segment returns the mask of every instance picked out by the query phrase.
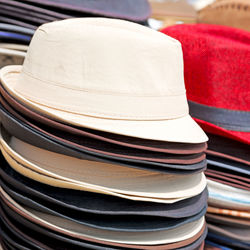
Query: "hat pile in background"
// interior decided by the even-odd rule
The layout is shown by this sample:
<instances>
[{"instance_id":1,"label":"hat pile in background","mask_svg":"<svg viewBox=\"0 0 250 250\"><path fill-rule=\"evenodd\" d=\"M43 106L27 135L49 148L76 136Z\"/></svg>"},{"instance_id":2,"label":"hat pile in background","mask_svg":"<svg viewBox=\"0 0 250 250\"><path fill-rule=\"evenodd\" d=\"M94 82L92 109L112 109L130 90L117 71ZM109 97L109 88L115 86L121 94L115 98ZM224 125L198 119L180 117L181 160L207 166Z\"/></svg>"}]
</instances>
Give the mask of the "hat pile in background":
<instances>
[{"instance_id":1,"label":"hat pile in background","mask_svg":"<svg viewBox=\"0 0 250 250\"><path fill-rule=\"evenodd\" d=\"M150 20L149 18L149 23L151 27L157 29L176 24L177 23L195 23L197 18L197 13L193 5L192 5L186 0L180 0L176 1L168 0L149 0L152 10L152 14Z\"/></svg>"},{"instance_id":2,"label":"hat pile in background","mask_svg":"<svg viewBox=\"0 0 250 250\"><path fill-rule=\"evenodd\" d=\"M48 249L87 249L203 249L206 232L205 215L207 204L206 180L203 172L206 167L205 152L207 137L189 115L184 85L182 51L179 41L140 25L124 21L101 18L80 18L44 24L36 31L29 48L23 66L6 66L0 70L1 85L0 89L1 143L1 215L2 223L1 228L2 244L5 249L12 247L19 249L37 247Z\"/></svg>"},{"instance_id":3,"label":"hat pile in background","mask_svg":"<svg viewBox=\"0 0 250 250\"><path fill-rule=\"evenodd\" d=\"M217 0L198 11L197 20L200 23L214 24L221 25L229 26L242 29L249 31L250 31L250 22L249 24L250 16L250 1L248 0Z\"/></svg>"},{"instance_id":4,"label":"hat pile in background","mask_svg":"<svg viewBox=\"0 0 250 250\"><path fill-rule=\"evenodd\" d=\"M185 80L191 115L208 134L209 138L207 154L208 166L206 173L208 179L209 203L207 217L209 232L207 244L218 248L226 247L233 249L250 249L250 243L250 153L250 98L249 72L250 52L250 33L239 29L216 25L198 24L194 25L184 25L169 27L163 30L164 33L178 39L182 44L184 58Z\"/></svg>"},{"instance_id":5,"label":"hat pile in background","mask_svg":"<svg viewBox=\"0 0 250 250\"><path fill-rule=\"evenodd\" d=\"M143 24L147 24L147 20L151 12L150 6L147 0L89 0L65 1L49 0L43 1L21 0L23 1L5 0L0 0L0 68L6 65L22 65L27 47L37 27L48 22L76 17L97 17L102 16L106 17L123 19Z\"/></svg>"}]
</instances>

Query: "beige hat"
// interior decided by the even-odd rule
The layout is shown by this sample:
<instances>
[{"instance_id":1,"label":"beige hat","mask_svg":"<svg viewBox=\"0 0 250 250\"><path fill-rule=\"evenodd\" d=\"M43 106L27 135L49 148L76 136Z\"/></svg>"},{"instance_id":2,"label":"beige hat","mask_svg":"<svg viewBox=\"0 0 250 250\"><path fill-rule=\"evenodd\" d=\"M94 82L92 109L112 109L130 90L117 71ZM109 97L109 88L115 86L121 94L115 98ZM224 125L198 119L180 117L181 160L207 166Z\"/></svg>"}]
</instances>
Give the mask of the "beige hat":
<instances>
[{"instance_id":1,"label":"beige hat","mask_svg":"<svg viewBox=\"0 0 250 250\"><path fill-rule=\"evenodd\" d=\"M181 45L177 40L140 25L120 20L100 18L80 18L54 22L42 25L36 32L32 40L23 66L12 66L4 67L0 72L0 78L7 91L29 107L54 119L79 126L140 138L177 142L198 143L207 141L207 137L197 124L189 116L183 76L183 59Z\"/></svg>"}]
</instances>

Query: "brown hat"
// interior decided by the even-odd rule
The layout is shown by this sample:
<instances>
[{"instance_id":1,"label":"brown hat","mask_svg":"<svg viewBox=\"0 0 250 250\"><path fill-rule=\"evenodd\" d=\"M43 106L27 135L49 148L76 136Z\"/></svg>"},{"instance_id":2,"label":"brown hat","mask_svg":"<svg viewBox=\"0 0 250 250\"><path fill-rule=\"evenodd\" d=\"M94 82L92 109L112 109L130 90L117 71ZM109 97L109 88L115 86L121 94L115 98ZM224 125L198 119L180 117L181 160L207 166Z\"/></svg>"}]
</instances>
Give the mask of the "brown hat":
<instances>
[{"instance_id":1,"label":"brown hat","mask_svg":"<svg viewBox=\"0 0 250 250\"><path fill-rule=\"evenodd\" d=\"M247 0L217 0L215 2L200 10L198 14L198 21L199 23L203 23L223 25L229 26L242 29L249 31L250 31L250 2Z\"/></svg>"}]
</instances>

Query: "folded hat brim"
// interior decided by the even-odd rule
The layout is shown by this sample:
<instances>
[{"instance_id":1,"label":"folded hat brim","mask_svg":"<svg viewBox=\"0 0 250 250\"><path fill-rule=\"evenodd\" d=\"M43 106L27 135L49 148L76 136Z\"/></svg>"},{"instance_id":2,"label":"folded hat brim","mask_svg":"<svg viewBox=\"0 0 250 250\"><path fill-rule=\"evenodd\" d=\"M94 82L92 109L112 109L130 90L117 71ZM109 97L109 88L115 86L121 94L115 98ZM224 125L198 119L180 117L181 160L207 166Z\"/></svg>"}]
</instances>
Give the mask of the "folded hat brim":
<instances>
[{"instance_id":1,"label":"folded hat brim","mask_svg":"<svg viewBox=\"0 0 250 250\"><path fill-rule=\"evenodd\" d=\"M10 66L1 69L0 76L1 81L6 90L15 98L28 107L53 119L77 126L89 128L122 135L136 137L150 140L154 140L187 143L202 143L207 141L208 139L206 135L194 120L188 115L176 119L160 120L152 120L148 121L144 120L126 120L110 119L98 118L90 116L77 114L60 110L50 107L33 102L17 92L15 89L22 67L23 66ZM34 78L34 85L36 81Z\"/></svg>"},{"instance_id":2,"label":"folded hat brim","mask_svg":"<svg viewBox=\"0 0 250 250\"><path fill-rule=\"evenodd\" d=\"M227 130L214 124L195 118L194 118L195 120L206 132L218 135L225 137L242 142L243 143L250 144L250 132L243 132L237 131Z\"/></svg>"}]
</instances>

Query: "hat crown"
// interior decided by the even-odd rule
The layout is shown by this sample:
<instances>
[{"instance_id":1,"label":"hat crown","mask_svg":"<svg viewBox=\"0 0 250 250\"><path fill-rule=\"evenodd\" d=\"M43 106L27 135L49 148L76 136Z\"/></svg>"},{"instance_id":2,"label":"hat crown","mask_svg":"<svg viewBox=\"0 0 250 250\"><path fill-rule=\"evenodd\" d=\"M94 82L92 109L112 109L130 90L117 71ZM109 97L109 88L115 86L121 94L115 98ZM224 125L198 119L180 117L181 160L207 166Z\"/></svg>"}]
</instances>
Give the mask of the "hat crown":
<instances>
[{"instance_id":1,"label":"hat crown","mask_svg":"<svg viewBox=\"0 0 250 250\"><path fill-rule=\"evenodd\" d=\"M183 63L181 45L177 40L137 24L131 23L126 21L101 18L80 18L54 22L43 25L36 31L29 48L22 71L22 74L41 81L50 85L54 85L79 91L104 93L118 95L160 96L177 95L185 93L183 74Z\"/></svg>"}]
</instances>

